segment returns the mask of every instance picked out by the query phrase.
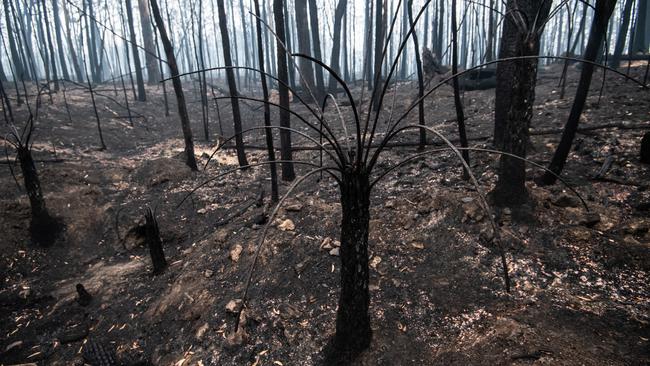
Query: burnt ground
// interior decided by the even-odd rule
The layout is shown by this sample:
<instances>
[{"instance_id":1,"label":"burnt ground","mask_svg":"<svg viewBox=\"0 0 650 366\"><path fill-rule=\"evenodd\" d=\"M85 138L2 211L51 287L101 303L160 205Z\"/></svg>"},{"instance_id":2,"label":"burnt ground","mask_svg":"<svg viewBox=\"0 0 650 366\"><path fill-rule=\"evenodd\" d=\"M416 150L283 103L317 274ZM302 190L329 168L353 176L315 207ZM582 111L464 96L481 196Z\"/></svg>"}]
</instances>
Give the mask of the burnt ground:
<instances>
[{"instance_id":1,"label":"burnt ground","mask_svg":"<svg viewBox=\"0 0 650 366\"><path fill-rule=\"evenodd\" d=\"M138 116L131 127L122 108L106 97L97 97L107 151L100 150L89 94L69 84L66 95L71 113L67 114L62 93L44 99L37 122L34 152L49 210L67 224L65 234L52 248L42 249L30 243L28 232L30 212L26 193L17 189L6 163L1 164L0 275L0 364L81 365L83 344L91 340L115 351L120 360L146 358L156 365L312 365L321 360L321 351L333 333L338 291L339 260L327 248L336 245L340 217L337 188L332 179L318 176L299 187L273 222L254 277L242 340L231 337L235 316L228 309L240 298L261 230L255 222L260 213L269 212L268 169L256 168L214 180L178 207L186 193L203 181L237 166L232 150L220 151L207 170L194 173L183 165L181 130L172 106L172 117L165 117L160 87L149 87L149 103L130 102ZM441 153L409 164L383 179L373 191L371 218L371 307L374 336L370 349L358 360L360 365L647 365L650 361L650 256L648 166L638 162L639 139L650 126L650 94L610 73L600 102L598 94L602 73L597 74L581 126L621 123L624 127L580 132L564 174L600 218L596 224L564 186L538 187L532 180L540 171L530 168L528 185L533 201L532 215L520 221L503 209L499 215L513 283L512 292L505 292L497 249L489 241L488 223L473 188L463 180L456 159ZM571 68L566 99L559 99L559 66L554 64L540 74L533 127L536 132L561 128L568 115L579 72ZM493 91L467 92L464 97L472 146L489 147L492 125ZM161 276L151 276L151 261L139 230L147 206L156 210L169 267ZM445 86L426 102L427 122L451 137L457 136L451 89ZM198 98L188 86L198 156L204 164L216 144L217 122L211 121L212 143L203 138ZM471 165L484 191L493 188L498 157L474 153ZM547 164L560 135L556 133L533 135L531 160ZM383 116L402 111L415 95L413 84L400 84L393 100L392 88ZM415 152L414 146L386 150L377 173ZM246 126L261 125L262 110L243 105ZM94 298L85 308L77 304L75 284L82 283ZM223 101L220 110L225 134L230 134L230 110ZM610 155L614 163L602 180L593 177ZM296 159L318 161L317 151L296 152ZM265 160L264 150L248 150L250 163ZM256 131L247 138L248 145L263 145L263 137ZM631 74L642 80L646 65L636 65ZM252 204L263 189L267 192L262 208ZM109 85L100 92L121 101ZM26 106L15 108L20 121L25 121ZM413 132L402 141L416 141ZM296 139L295 145L308 145L304 139Z\"/></svg>"}]
</instances>

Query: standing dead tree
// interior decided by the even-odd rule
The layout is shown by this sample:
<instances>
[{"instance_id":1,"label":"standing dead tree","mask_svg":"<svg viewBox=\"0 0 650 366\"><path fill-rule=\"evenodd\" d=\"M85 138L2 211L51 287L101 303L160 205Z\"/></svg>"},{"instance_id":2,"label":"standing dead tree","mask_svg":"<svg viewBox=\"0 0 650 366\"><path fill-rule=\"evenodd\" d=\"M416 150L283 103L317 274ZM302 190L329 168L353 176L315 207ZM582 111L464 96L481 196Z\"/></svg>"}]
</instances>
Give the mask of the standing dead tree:
<instances>
[{"instance_id":1,"label":"standing dead tree","mask_svg":"<svg viewBox=\"0 0 650 366\"><path fill-rule=\"evenodd\" d=\"M173 48L169 38L156 0L150 0L152 11L166 55L168 65L170 69L170 73L173 78L172 82L176 96L178 109L185 142L185 146L186 164L194 171L198 170L196 159L194 152L194 147L188 112L180 78L178 77L179 73Z\"/></svg>"},{"instance_id":2,"label":"standing dead tree","mask_svg":"<svg viewBox=\"0 0 650 366\"><path fill-rule=\"evenodd\" d=\"M497 149L525 158L529 139L528 132L533 114L538 58L529 58L498 63L496 82L494 144ZM551 2L547 1L539 2L535 0L508 0L502 34L499 55L501 59L520 56L537 56L539 52L541 35L551 8ZM528 201L528 192L525 185L526 176L525 165L522 160L503 155L500 159L498 182L492 194L497 205L518 205Z\"/></svg>"},{"instance_id":3,"label":"standing dead tree","mask_svg":"<svg viewBox=\"0 0 650 366\"><path fill-rule=\"evenodd\" d=\"M594 69L594 63L585 63L582 68L581 75L573 105L568 119L563 132L561 140L550 164L548 169L555 174L545 173L539 181L542 184L546 185L555 183L557 175L561 174L563 168L570 151L585 104L589 91ZM597 0L595 7L595 11L588 42L583 58L587 61L594 62L597 58L600 50L610 17L616 5L616 0Z\"/></svg>"},{"instance_id":4,"label":"standing dead tree","mask_svg":"<svg viewBox=\"0 0 650 366\"><path fill-rule=\"evenodd\" d=\"M234 129L236 136L236 150L239 163L241 167L248 165L247 159L245 153L243 139L241 133L242 129L241 120L241 115L238 96L237 86L233 69L231 68L226 69L226 73L231 101L233 117ZM224 0L217 0L217 4L219 16L219 23L221 34L223 49L224 62L227 68L228 67L232 66L231 50L224 4Z\"/></svg>"}]
</instances>

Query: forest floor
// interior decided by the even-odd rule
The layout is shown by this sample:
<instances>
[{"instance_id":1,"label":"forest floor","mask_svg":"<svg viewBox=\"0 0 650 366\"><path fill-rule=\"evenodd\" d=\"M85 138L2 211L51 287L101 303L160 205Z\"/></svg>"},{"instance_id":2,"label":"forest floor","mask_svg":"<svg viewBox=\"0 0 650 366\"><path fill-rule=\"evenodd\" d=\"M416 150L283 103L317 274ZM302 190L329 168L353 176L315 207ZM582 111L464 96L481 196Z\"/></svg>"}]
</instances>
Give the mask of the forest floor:
<instances>
[{"instance_id":1,"label":"forest floor","mask_svg":"<svg viewBox=\"0 0 650 366\"><path fill-rule=\"evenodd\" d=\"M259 214L271 212L267 167L238 172L209 183L179 207L182 198L200 183L238 165L233 150L219 152L206 170L192 173L183 163L181 130L172 104L170 117L165 117L160 86L148 87L149 102L129 102L138 115L132 127L120 106L103 96L96 97L107 149L100 151L96 123L89 94L69 84L66 97L71 113L67 113L62 92L42 100L33 147L48 209L66 223L64 235L52 248L38 248L29 242L29 202L23 190L17 189L7 163L0 164L0 333L0 364L81 365L83 344L91 340L116 353L119 360L149 359L154 365L318 365L322 350L334 332L340 265L336 252L340 211L337 187L332 179L315 177L297 189L273 222L251 288L242 340L229 338L234 326L233 304L238 304L261 232ZM541 171L528 170L532 215L520 220L505 210L498 212L514 286L506 293L497 250L486 242L487 218L478 206L478 194L462 177L457 160L447 153L412 162L382 180L372 192L370 237L372 344L357 362L361 365L646 365L650 363L650 169L637 158L641 137L650 127L650 94L610 72L599 102L600 71L594 81L581 127L620 123L623 128L598 129L579 133L564 174L598 217L587 213L570 191L561 185L538 187L533 180ZM559 99L559 64L540 71L532 130L544 132L564 126L580 72L572 67L565 99ZM493 122L494 90L464 93L468 131L473 146L490 148ZM151 276L151 262L139 228L147 205L156 211L169 267L159 276ZM426 101L427 122L452 139L457 134L451 88L445 86ZM211 121L212 143L204 140L198 96L188 88L197 153L201 166L216 146L217 122ZM495 186L498 157L473 152L471 166L485 192ZM534 134L530 159L546 166L560 133ZM403 111L415 96L414 84L401 84L394 101L392 88L383 115ZM377 173L415 152L416 146L385 150ZM243 104L245 126L261 125L263 110ZM82 283L94 298L85 308L76 302L75 284ZM222 100L220 111L226 136L231 132L230 107ZM297 160L318 161L318 151L295 152ZM247 150L250 163L266 160L264 150ZM613 162L604 179L593 178L608 158ZM248 145L264 146L258 130L246 139ZM630 73L642 81L646 65L635 65ZM18 122L26 121L27 107L14 107ZM107 84L100 93L122 101ZM262 207L254 205L263 189L266 193ZM307 146L308 141L296 137L293 144ZM402 141L416 141L416 133L410 133ZM19 167L12 166L20 183ZM282 182L281 194L290 186ZM308 171L296 166L299 175Z\"/></svg>"}]
</instances>

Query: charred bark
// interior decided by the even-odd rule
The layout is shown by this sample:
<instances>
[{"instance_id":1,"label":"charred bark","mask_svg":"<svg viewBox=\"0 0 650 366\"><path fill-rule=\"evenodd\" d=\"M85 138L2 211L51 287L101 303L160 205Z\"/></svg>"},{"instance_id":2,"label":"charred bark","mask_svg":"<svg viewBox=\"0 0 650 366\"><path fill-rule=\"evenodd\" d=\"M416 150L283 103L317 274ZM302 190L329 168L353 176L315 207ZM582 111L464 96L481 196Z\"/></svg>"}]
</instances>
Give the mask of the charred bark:
<instances>
[{"instance_id":1,"label":"charred bark","mask_svg":"<svg viewBox=\"0 0 650 366\"><path fill-rule=\"evenodd\" d=\"M264 103L264 125L267 127L265 131L266 141L270 164L271 185L272 201L277 202L279 198L278 195L277 172L275 161L275 154L273 138L273 132L271 128L271 117L270 106L268 103ZM263 49L261 21L257 20L256 23L257 38L258 54L259 67L261 72L261 82L264 101L268 102L269 95L266 77L263 73L265 72L265 61ZM260 17L260 13L259 0L254 0L255 13L258 18Z\"/></svg>"},{"instance_id":2,"label":"charred bark","mask_svg":"<svg viewBox=\"0 0 650 366\"><path fill-rule=\"evenodd\" d=\"M286 86L288 81L288 76L287 55L283 45L285 41L285 19L283 9L283 0L273 0L273 9L275 24L275 29L277 36L277 59L278 79L284 83L279 83L278 87L280 107L282 106L279 112L280 120L280 126L287 128L291 128L290 119L290 113L288 112L289 104L289 92ZM283 129L280 134L282 169L282 179L286 181L293 181L295 178L295 173L293 163L289 162L292 160L291 137L290 131Z\"/></svg>"},{"instance_id":3,"label":"charred bark","mask_svg":"<svg viewBox=\"0 0 650 366\"><path fill-rule=\"evenodd\" d=\"M340 241L341 275L341 289L336 321L336 333L333 340L330 355L332 363L344 364L354 359L358 354L369 346L372 336L372 331L370 326L369 305L370 301L369 286L368 244L370 195L369 174L362 168L354 168L348 167L343 175L340 187L342 214Z\"/></svg>"},{"instance_id":4,"label":"charred bark","mask_svg":"<svg viewBox=\"0 0 650 366\"><path fill-rule=\"evenodd\" d=\"M161 79L161 75L158 63L156 57L155 44L152 29L148 3L146 0L138 0L139 12L140 16L143 41L143 46L145 50L145 59L147 71L148 84L156 84Z\"/></svg>"},{"instance_id":5,"label":"charred bark","mask_svg":"<svg viewBox=\"0 0 650 366\"><path fill-rule=\"evenodd\" d=\"M168 64L172 78L173 85L177 101L178 109L185 142L186 164L194 171L198 170L196 159L194 153L194 148L191 128L186 104L175 56L171 42L167 34L161 14L156 0L151 0L152 12L157 25L166 55Z\"/></svg>"},{"instance_id":6,"label":"charred bark","mask_svg":"<svg viewBox=\"0 0 650 366\"><path fill-rule=\"evenodd\" d=\"M162 246L162 242L159 230L158 223L152 210L148 208L145 214L145 227L146 241L152 261L153 269L153 274L156 275L161 274L167 266L167 264Z\"/></svg>"},{"instance_id":7,"label":"charred bark","mask_svg":"<svg viewBox=\"0 0 650 366\"><path fill-rule=\"evenodd\" d=\"M231 101L233 115L234 131L236 135L236 149L239 165L243 167L248 164L244 149L243 138L241 134L242 129L241 120L240 108L238 96L237 86L234 73L232 66L231 52L224 4L224 0L217 0L217 4L219 16L219 23L222 39L224 61L226 68L227 66L226 73Z\"/></svg>"},{"instance_id":8,"label":"charred bark","mask_svg":"<svg viewBox=\"0 0 650 366\"><path fill-rule=\"evenodd\" d=\"M28 142L24 143L19 143L17 147L17 153L23 175L24 185L30 202L31 214L31 220L29 230L33 242L43 247L49 247L55 242L62 230L62 223L57 219L51 216L47 210L41 187L40 181L31 153Z\"/></svg>"},{"instance_id":9,"label":"charred bark","mask_svg":"<svg viewBox=\"0 0 650 366\"><path fill-rule=\"evenodd\" d=\"M529 139L528 132L533 114L533 107L538 63L537 58L500 62L497 67L497 85L496 90L494 143L497 149L525 158ZM507 4L507 16L504 22L499 58L523 56L534 56L539 54L541 30L537 26L543 26L550 11L551 2L525 1L509 0ZM500 158L499 177L493 195L496 205L520 205L529 199L525 184L526 177L524 161L504 155ZM536 25L534 29L527 29L532 25Z\"/></svg>"},{"instance_id":10,"label":"charred bark","mask_svg":"<svg viewBox=\"0 0 650 366\"><path fill-rule=\"evenodd\" d=\"M139 52L137 45L137 41L134 24L133 13L132 5L131 0L125 0L125 4L130 34L130 40L133 56L137 84L138 96L138 101L146 102L146 95L140 59Z\"/></svg>"},{"instance_id":11,"label":"charred bark","mask_svg":"<svg viewBox=\"0 0 650 366\"><path fill-rule=\"evenodd\" d=\"M587 98L593 75L594 67L593 63L584 63L582 66L581 75L573 105L564 129L561 140L556 150L548 169L557 175L561 174L572 145ZM608 23L616 4L616 0L598 0L595 6L595 11L587 46L584 53L583 58L588 61L595 62L600 52L600 48L607 29ZM545 185L549 185L556 182L556 176L547 172L539 179L538 183Z\"/></svg>"}]
</instances>

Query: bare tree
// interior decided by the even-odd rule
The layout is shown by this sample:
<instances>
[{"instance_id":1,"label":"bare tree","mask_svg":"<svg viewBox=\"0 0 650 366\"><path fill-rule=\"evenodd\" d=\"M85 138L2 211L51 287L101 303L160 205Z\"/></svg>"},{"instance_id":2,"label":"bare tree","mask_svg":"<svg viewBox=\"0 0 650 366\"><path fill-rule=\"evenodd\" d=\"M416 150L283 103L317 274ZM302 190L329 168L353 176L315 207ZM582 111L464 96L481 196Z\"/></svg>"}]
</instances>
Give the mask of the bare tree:
<instances>
[{"instance_id":1,"label":"bare tree","mask_svg":"<svg viewBox=\"0 0 650 366\"><path fill-rule=\"evenodd\" d=\"M280 82L278 87L280 110L280 124L283 128L280 132L281 153L282 167L282 179L286 181L293 181L295 178L295 173L292 161L291 134L288 128L291 128L289 106L289 91L286 85L288 84L288 75L287 54L285 48L285 17L283 4L283 0L273 0L273 9L275 24L275 30L277 37L276 45L277 49L277 58L278 78Z\"/></svg>"},{"instance_id":2,"label":"bare tree","mask_svg":"<svg viewBox=\"0 0 650 366\"><path fill-rule=\"evenodd\" d=\"M226 72L233 114L234 129L236 136L236 150L240 166L246 166L248 164L244 149L244 142L241 134L242 130L240 109L238 95L237 86L235 78L231 56L230 42L228 32L227 23L224 5L224 0L217 0L217 4L219 16L219 23L221 34L225 66L227 67Z\"/></svg>"},{"instance_id":3,"label":"bare tree","mask_svg":"<svg viewBox=\"0 0 650 366\"><path fill-rule=\"evenodd\" d=\"M140 59L139 52L134 24L132 4L131 0L125 0L125 4L130 34L130 40L132 51L136 77L138 94L138 100L143 102L146 101L146 94Z\"/></svg>"},{"instance_id":4,"label":"bare tree","mask_svg":"<svg viewBox=\"0 0 650 366\"><path fill-rule=\"evenodd\" d=\"M265 74L264 50L263 46L261 21L258 19L256 22L258 53L258 60L261 76L261 80L264 102L264 122L267 147L270 164L271 187L272 199L273 203L279 201L277 178L277 168L275 162L275 152L273 144L273 132L271 128L271 115L270 106L268 102L269 95L267 83L267 78ZM258 18L260 17L260 13L259 0L254 0L255 13Z\"/></svg>"},{"instance_id":5,"label":"bare tree","mask_svg":"<svg viewBox=\"0 0 650 366\"><path fill-rule=\"evenodd\" d=\"M175 55L171 42L167 34L165 26L156 0L150 0L152 11L163 45L167 59L167 63L169 67L172 78L173 85L176 97L179 114L185 142L185 146L186 164L193 170L198 170L196 159L194 153L194 147L190 122L184 95L180 78L178 77L179 73Z\"/></svg>"},{"instance_id":6,"label":"bare tree","mask_svg":"<svg viewBox=\"0 0 650 366\"><path fill-rule=\"evenodd\" d=\"M140 18L143 41L143 46L145 50L145 58L147 71L147 75L149 84L156 84L161 78L160 70L156 58L156 52L154 39L151 24L151 19L149 11L149 6L147 0L138 0Z\"/></svg>"},{"instance_id":7,"label":"bare tree","mask_svg":"<svg viewBox=\"0 0 650 366\"><path fill-rule=\"evenodd\" d=\"M331 56L330 66L335 72L340 73L340 62L341 40L341 23L342 19L345 14L347 6L347 0L339 0L335 12L333 34L334 35ZM330 75L328 86L328 93L334 93L336 86L336 81L334 77ZM344 44L348 41L344 38ZM348 62L344 57L344 63Z\"/></svg>"},{"instance_id":8,"label":"bare tree","mask_svg":"<svg viewBox=\"0 0 650 366\"><path fill-rule=\"evenodd\" d=\"M538 60L534 58L501 62L497 65L497 81L495 103L494 145L499 149L525 159L529 137L528 132L533 113ZM508 0L506 10L507 15L503 25L499 59L521 56L535 56L539 54L540 38L552 4L548 1L540 2L533 0ZM500 159L499 177L493 193L495 201L498 205L517 205L528 201L528 192L525 185L526 175L524 161L507 155L502 155Z\"/></svg>"},{"instance_id":9,"label":"bare tree","mask_svg":"<svg viewBox=\"0 0 650 366\"><path fill-rule=\"evenodd\" d=\"M603 40L607 30L607 26L612 13L616 5L616 0L598 0L595 5L595 11L592 23L588 42L582 59L589 61L582 65L581 75L573 105L564 129L561 140L556 150L548 169L553 173L546 172L539 181L543 184L553 184L561 173L569 154L586 101L591 83L594 69L594 64L599 54Z\"/></svg>"}]
</instances>

